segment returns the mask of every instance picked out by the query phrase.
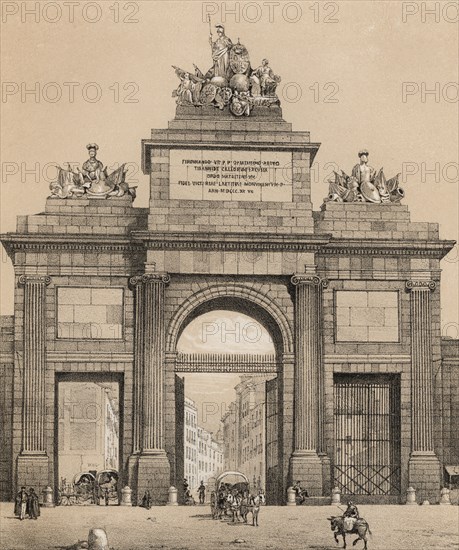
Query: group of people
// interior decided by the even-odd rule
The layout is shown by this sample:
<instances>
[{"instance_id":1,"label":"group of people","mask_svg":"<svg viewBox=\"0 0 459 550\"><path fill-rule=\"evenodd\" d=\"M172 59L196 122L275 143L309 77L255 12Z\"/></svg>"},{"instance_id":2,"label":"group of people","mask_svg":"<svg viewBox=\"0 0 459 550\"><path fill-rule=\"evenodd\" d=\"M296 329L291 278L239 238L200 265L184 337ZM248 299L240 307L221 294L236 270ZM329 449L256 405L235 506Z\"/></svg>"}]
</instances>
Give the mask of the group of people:
<instances>
[{"instance_id":1,"label":"group of people","mask_svg":"<svg viewBox=\"0 0 459 550\"><path fill-rule=\"evenodd\" d=\"M248 489L240 486L227 483L222 483L219 488L217 493L213 492L211 496L212 514L213 519L222 519L223 515L231 517L232 522L240 521L240 517L247 524L247 517L248 513L252 513L253 525L258 525L258 517L260 505L265 504L265 499L264 492L260 489L257 495L251 495Z\"/></svg>"},{"instance_id":2,"label":"group of people","mask_svg":"<svg viewBox=\"0 0 459 550\"><path fill-rule=\"evenodd\" d=\"M196 504L194 498L191 493L187 479L185 477L183 484L184 505L192 505ZM203 480L201 480L200 484L197 490L198 492L199 504L204 504L205 502L206 491L206 487Z\"/></svg>"},{"instance_id":3,"label":"group of people","mask_svg":"<svg viewBox=\"0 0 459 550\"><path fill-rule=\"evenodd\" d=\"M15 506L14 513L21 521L27 518L36 520L40 515L40 509L39 500L38 496L33 488L30 488L28 493L25 487L21 487L21 489L18 493L15 500Z\"/></svg>"}]
</instances>

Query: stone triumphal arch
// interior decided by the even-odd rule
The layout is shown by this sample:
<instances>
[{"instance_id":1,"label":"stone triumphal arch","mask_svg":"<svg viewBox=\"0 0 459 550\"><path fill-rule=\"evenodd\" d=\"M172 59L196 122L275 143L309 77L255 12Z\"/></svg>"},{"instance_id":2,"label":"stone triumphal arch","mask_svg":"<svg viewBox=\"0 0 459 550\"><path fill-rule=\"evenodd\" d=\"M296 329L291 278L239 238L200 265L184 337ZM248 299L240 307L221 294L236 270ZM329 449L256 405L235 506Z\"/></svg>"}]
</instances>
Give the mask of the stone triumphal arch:
<instances>
[{"instance_id":1,"label":"stone triumphal arch","mask_svg":"<svg viewBox=\"0 0 459 550\"><path fill-rule=\"evenodd\" d=\"M267 62L252 70L245 45L227 42L225 57L200 77L177 69L176 113L166 129L154 129L142 143L142 167L150 182L149 208L133 207L134 192L125 181L124 165L111 174L105 173L96 144L88 144L89 159L78 174L62 169L41 214L18 217L17 230L1 237L15 270L15 315L2 320L2 333L9 345L2 355L2 383L5 390L5 460L2 466L2 497L11 498L18 486L35 486L40 492L49 485L58 499L60 478L59 425L59 384L77 382L79 395L92 383L103 400L116 384L116 401L112 406L120 487L130 486L137 504L147 489L156 504L166 503L170 486L178 486L183 478L178 451L183 442L177 417L178 388L176 376L193 368L209 372L224 368L217 361L189 364L177 354L177 340L191 319L218 307L243 312L258 320L273 336L276 354L272 365L234 358L227 367L239 372L271 370L278 376L266 389L277 405L271 413L277 424L276 451L270 455L270 502L285 503L288 486L298 479L308 490L313 502L329 498L332 486L366 501L399 502L409 485L417 489L422 499L437 500L445 465L459 463L459 450L452 423L457 352L440 335L440 261L455 243L439 239L438 223L411 222L406 199L396 177L389 179L369 166L369 151L362 150L351 176L338 173L320 210L313 211L311 200L311 168L320 145L305 131L297 131L283 119L276 88L279 79ZM69 451L94 456L85 467L103 470L105 457L97 455L96 426L74 425L68 420Z\"/></svg>"}]
</instances>

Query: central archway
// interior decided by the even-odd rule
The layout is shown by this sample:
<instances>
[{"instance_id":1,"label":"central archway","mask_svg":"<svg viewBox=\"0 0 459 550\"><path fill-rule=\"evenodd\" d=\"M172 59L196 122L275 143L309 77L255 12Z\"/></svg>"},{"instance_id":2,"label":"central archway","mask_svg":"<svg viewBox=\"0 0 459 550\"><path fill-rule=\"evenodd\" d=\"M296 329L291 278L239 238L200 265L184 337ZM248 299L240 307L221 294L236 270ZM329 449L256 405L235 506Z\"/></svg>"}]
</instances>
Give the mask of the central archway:
<instances>
[{"instance_id":1,"label":"central archway","mask_svg":"<svg viewBox=\"0 0 459 550\"><path fill-rule=\"evenodd\" d=\"M206 312L218 309L240 312L252 317L268 330L272 337L275 345L276 353L281 357L285 354L293 354L293 333L287 318L281 308L267 296L261 292L247 286L234 284L232 285L216 285L210 286L196 293L185 301L177 311L170 322L167 332L166 345L166 352L176 352L178 339L185 328L193 319Z\"/></svg>"},{"instance_id":2,"label":"central archway","mask_svg":"<svg viewBox=\"0 0 459 550\"><path fill-rule=\"evenodd\" d=\"M271 378L267 377L262 383L263 401L263 446L267 500L269 504L283 504L286 485L286 464L292 450L284 447L284 430L287 422L290 427L292 420L291 413L293 402L288 406L284 418L284 387L292 388L292 361L293 339L290 324L283 310L267 296L261 292L245 286L232 284L209 286L190 297L180 306L171 320L167 331L166 350L169 357L169 368L174 370L175 423L173 427L175 435L175 477L173 481L180 488L184 475L185 452L180 447L187 435L186 417L184 411L185 398L184 379L177 375L184 372L183 363L178 362L179 340L186 329L195 319L214 311L233 312L247 316L261 325L269 334L273 343L275 360L269 366L260 365L250 366L238 360L234 372L244 375L259 376L252 373L271 373ZM211 365L204 364L197 373L214 373L219 372ZM286 385L286 378L290 380ZM234 415L237 422L238 415ZM225 352L224 348L219 350Z\"/></svg>"}]
</instances>

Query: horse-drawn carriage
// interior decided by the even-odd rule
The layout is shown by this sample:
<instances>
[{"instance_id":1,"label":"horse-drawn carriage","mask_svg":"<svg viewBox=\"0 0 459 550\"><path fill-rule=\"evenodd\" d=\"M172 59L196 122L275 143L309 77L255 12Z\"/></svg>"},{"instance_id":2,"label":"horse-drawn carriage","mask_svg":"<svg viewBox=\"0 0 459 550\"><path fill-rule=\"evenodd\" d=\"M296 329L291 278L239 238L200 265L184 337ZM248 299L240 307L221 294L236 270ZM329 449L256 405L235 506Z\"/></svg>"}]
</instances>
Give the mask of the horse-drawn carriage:
<instances>
[{"instance_id":1,"label":"horse-drawn carriage","mask_svg":"<svg viewBox=\"0 0 459 550\"><path fill-rule=\"evenodd\" d=\"M216 478L214 491L211 494L211 511L213 519L221 519L224 514L226 516L233 511L237 504L238 497L243 495L245 492L249 493L250 487L248 478L243 473L235 471L225 471Z\"/></svg>"},{"instance_id":2,"label":"horse-drawn carriage","mask_svg":"<svg viewBox=\"0 0 459 550\"><path fill-rule=\"evenodd\" d=\"M115 470L102 470L95 474L92 472L80 472L74 476L72 482L62 479L58 492L57 505L64 505L112 504L118 504L118 472Z\"/></svg>"},{"instance_id":3,"label":"horse-drawn carriage","mask_svg":"<svg viewBox=\"0 0 459 550\"><path fill-rule=\"evenodd\" d=\"M96 480L94 474L90 472L80 472L74 476L72 482L67 482L67 479L62 479L58 492L58 496L57 505L75 505L94 504L96 500L95 488L96 484Z\"/></svg>"}]
</instances>

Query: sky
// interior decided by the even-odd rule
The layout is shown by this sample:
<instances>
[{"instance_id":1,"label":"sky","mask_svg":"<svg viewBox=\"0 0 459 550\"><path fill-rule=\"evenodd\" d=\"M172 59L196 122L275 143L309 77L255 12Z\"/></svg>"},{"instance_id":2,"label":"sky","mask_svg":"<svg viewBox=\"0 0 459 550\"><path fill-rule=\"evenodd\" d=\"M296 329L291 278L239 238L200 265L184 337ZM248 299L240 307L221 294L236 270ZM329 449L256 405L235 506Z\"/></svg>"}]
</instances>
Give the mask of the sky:
<instances>
[{"instance_id":1,"label":"sky","mask_svg":"<svg viewBox=\"0 0 459 550\"><path fill-rule=\"evenodd\" d=\"M73 16L63 4L59 14L55 2L41 3L37 15L24 13L36 2L2 2L3 16L1 39L2 62L1 143L2 178L0 184L1 232L15 231L16 216L42 212L55 165L86 160L86 143L98 142L100 160L111 167L127 161L130 167L129 181L138 187L137 207L148 206L149 179L139 171L141 139L150 137L151 128L165 128L174 115L175 105L171 94L178 83L172 64L191 71L195 62L204 71L211 66L206 13L212 13L212 25L224 22L227 36L246 45L254 67L266 56L275 73L283 78L278 88L285 120L292 122L294 130L311 132L311 141L322 143L313 167L311 193L316 211L328 193L328 177L338 166L348 173L357 160L357 152L364 147L370 150L370 163L377 169L383 166L387 178L399 172L413 221L440 222L440 237L458 240L458 38L453 2L431 2L439 13L425 14L425 2L374 1L314 2L150 2L76 2ZM458 255L456 247L442 263L442 334L458 337ZM13 313L13 270L4 250L1 254L1 314Z\"/></svg>"}]
</instances>

